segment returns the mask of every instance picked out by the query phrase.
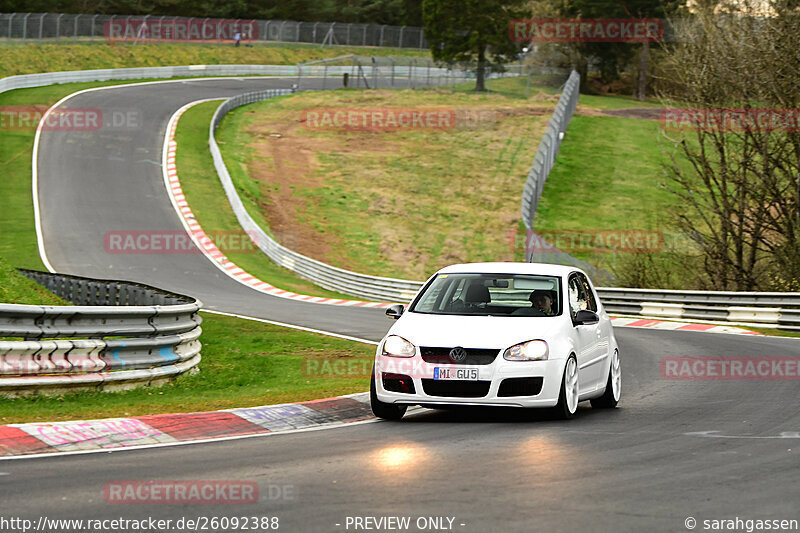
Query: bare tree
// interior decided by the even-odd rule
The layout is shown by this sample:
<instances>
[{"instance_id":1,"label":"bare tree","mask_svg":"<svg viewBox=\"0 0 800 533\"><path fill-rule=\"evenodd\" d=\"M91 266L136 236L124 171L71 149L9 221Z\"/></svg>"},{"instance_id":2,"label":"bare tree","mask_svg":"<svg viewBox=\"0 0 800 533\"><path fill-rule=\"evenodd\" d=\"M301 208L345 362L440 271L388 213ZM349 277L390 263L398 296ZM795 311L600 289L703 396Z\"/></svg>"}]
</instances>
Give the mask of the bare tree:
<instances>
[{"instance_id":1,"label":"bare tree","mask_svg":"<svg viewBox=\"0 0 800 533\"><path fill-rule=\"evenodd\" d=\"M667 61L661 76L664 97L685 102L695 110L677 114L690 118L691 132L669 133L678 148L668 168L674 194L678 195L680 208L673 213L677 226L696 244L701 255L698 263L702 285L708 288L741 290L770 289L796 289L800 282L800 181L797 164L800 159L800 130L796 121L800 96L800 11L788 0L737 0L731 3L706 2L699 5L695 18L678 29L678 42L669 49Z\"/></svg>"}]
</instances>

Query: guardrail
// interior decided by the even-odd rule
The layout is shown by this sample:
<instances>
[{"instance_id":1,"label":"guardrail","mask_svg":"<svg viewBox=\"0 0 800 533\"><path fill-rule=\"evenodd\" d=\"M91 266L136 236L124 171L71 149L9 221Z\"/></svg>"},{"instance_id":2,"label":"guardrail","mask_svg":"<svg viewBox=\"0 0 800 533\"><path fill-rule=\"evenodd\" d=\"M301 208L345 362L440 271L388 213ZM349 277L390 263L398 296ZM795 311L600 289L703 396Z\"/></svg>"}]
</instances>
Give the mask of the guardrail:
<instances>
[{"instance_id":1,"label":"guardrail","mask_svg":"<svg viewBox=\"0 0 800 533\"><path fill-rule=\"evenodd\" d=\"M521 208L522 219L527 229L532 229L534 218L546 179L553 165L561 143L573 113L577 105L579 96L580 76L574 69L565 84L555 110L547 126L535 156L523 189Z\"/></svg>"},{"instance_id":2,"label":"guardrail","mask_svg":"<svg viewBox=\"0 0 800 533\"><path fill-rule=\"evenodd\" d=\"M136 283L93 279L27 270L20 272L75 305L59 306L0 304L0 338L21 338L25 340L0 340L0 395L12 396L80 388L98 388L106 390L160 382L190 370L200 362L200 319L198 312L202 304L195 299Z\"/></svg>"},{"instance_id":3,"label":"guardrail","mask_svg":"<svg viewBox=\"0 0 800 533\"><path fill-rule=\"evenodd\" d=\"M666 290L615 288L597 288L598 295L609 313L613 314L675 320L695 320L791 330L800 330L800 293Z\"/></svg>"}]
</instances>

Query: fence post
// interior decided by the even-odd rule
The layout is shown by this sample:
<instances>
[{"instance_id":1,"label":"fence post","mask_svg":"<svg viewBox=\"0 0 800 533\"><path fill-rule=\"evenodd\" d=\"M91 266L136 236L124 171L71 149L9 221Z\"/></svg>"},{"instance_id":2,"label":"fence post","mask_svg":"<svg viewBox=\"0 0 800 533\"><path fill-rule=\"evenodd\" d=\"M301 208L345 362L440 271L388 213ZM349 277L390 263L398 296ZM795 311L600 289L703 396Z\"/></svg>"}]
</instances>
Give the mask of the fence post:
<instances>
[{"instance_id":1,"label":"fence post","mask_svg":"<svg viewBox=\"0 0 800 533\"><path fill-rule=\"evenodd\" d=\"M348 23L347 25L346 36L346 43L349 47L350 43L350 35L352 23Z\"/></svg>"},{"instance_id":2,"label":"fence post","mask_svg":"<svg viewBox=\"0 0 800 533\"><path fill-rule=\"evenodd\" d=\"M75 16L74 23L73 41L77 43L78 30L79 20L81 15L79 14Z\"/></svg>"},{"instance_id":3,"label":"fence post","mask_svg":"<svg viewBox=\"0 0 800 533\"><path fill-rule=\"evenodd\" d=\"M41 43L43 36L43 24L44 18L47 14L48 13L44 13L40 15L39 24L39 28L38 41Z\"/></svg>"},{"instance_id":4,"label":"fence post","mask_svg":"<svg viewBox=\"0 0 800 533\"><path fill-rule=\"evenodd\" d=\"M12 13L9 18L8 27L8 34L7 39L10 43L11 40L12 32L12 23L13 19L16 14L17 13Z\"/></svg>"},{"instance_id":5,"label":"fence post","mask_svg":"<svg viewBox=\"0 0 800 533\"><path fill-rule=\"evenodd\" d=\"M27 38L27 20L31 13L27 13L23 18L23 32L22 41L24 44Z\"/></svg>"},{"instance_id":6,"label":"fence post","mask_svg":"<svg viewBox=\"0 0 800 533\"><path fill-rule=\"evenodd\" d=\"M404 31L406 27L405 25L400 27L398 42L398 48L402 48L403 36Z\"/></svg>"},{"instance_id":7,"label":"fence post","mask_svg":"<svg viewBox=\"0 0 800 533\"><path fill-rule=\"evenodd\" d=\"M366 39L367 25L365 24L363 28L363 35L362 42L362 46L366 46Z\"/></svg>"},{"instance_id":8,"label":"fence post","mask_svg":"<svg viewBox=\"0 0 800 533\"><path fill-rule=\"evenodd\" d=\"M389 55L389 60L391 63L391 87L395 87L395 61L393 57Z\"/></svg>"},{"instance_id":9,"label":"fence post","mask_svg":"<svg viewBox=\"0 0 800 533\"><path fill-rule=\"evenodd\" d=\"M385 24L381 26L380 30L380 34L379 39L378 46L383 46L384 35L384 31L386 26Z\"/></svg>"},{"instance_id":10,"label":"fence post","mask_svg":"<svg viewBox=\"0 0 800 533\"><path fill-rule=\"evenodd\" d=\"M317 27L319 23L320 22L315 22L312 31L312 43L316 43Z\"/></svg>"},{"instance_id":11,"label":"fence post","mask_svg":"<svg viewBox=\"0 0 800 533\"><path fill-rule=\"evenodd\" d=\"M95 28L96 18L99 16L96 14L92 16L91 23L91 37L90 41L92 42L94 41L95 33ZM113 15L111 20L112 22L113 20Z\"/></svg>"},{"instance_id":12,"label":"fence post","mask_svg":"<svg viewBox=\"0 0 800 533\"><path fill-rule=\"evenodd\" d=\"M424 29L422 28L420 28L420 35L419 48L421 49L423 48L424 36Z\"/></svg>"},{"instance_id":13,"label":"fence post","mask_svg":"<svg viewBox=\"0 0 800 533\"><path fill-rule=\"evenodd\" d=\"M60 41L60 21L64 14L60 13L57 18L56 25L56 41Z\"/></svg>"},{"instance_id":14,"label":"fence post","mask_svg":"<svg viewBox=\"0 0 800 533\"><path fill-rule=\"evenodd\" d=\"M295 42L299 42L299 38L300 28L301 23L299 22L296 23Z\"/></svg>"}]
</instances>

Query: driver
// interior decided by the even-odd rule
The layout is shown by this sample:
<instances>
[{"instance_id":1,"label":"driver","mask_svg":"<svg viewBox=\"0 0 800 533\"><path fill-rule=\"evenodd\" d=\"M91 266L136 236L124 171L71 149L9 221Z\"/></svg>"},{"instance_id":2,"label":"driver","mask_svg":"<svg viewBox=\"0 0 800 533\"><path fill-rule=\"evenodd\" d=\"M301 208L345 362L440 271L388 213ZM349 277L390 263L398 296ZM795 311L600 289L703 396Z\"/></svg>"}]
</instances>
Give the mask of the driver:
<instances>
[{"instance_id":1,"label":"driver","mask_svg":"<svg viewBox=\"0 0 800 533\"><path fill-rule=\"evenodd\" d=\"M552 306L553 301L549 294L542 292L533 292L535 293L531 296L531 300L534 308L549 316L553 315Z\"/></svg>"}]
</instances>

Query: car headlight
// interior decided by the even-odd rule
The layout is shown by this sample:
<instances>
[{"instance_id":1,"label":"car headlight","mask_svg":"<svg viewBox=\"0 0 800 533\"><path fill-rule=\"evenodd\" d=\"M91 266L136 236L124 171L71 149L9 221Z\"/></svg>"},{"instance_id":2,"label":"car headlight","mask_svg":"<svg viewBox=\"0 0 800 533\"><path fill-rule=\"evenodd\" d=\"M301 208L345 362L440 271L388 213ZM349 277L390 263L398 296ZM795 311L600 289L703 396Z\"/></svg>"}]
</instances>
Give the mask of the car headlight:
<instances>
[{"instance_id":1,"label":"car headlight","mask_svg":"<svg viewBox=\"0 0 800 533\"><path fill-rule=\"evenodd\" d=\"M390 335L384 343L382 353L384 355L396 357L413 357L415 354L415 346L403 338L396 335Z\"/></svg>"},{"instance_id":2,"label":"car headlight","mask_svg":"<svg viewBox=\"0 0 800 533\"><path fill-rule=\"evenodd\" d=\"M548 360L549 350L547 343L542 340L533 340L515 345L506 349L503 355L504 359L511 361L523 361Z\"/></svg>"}]
</instances>

